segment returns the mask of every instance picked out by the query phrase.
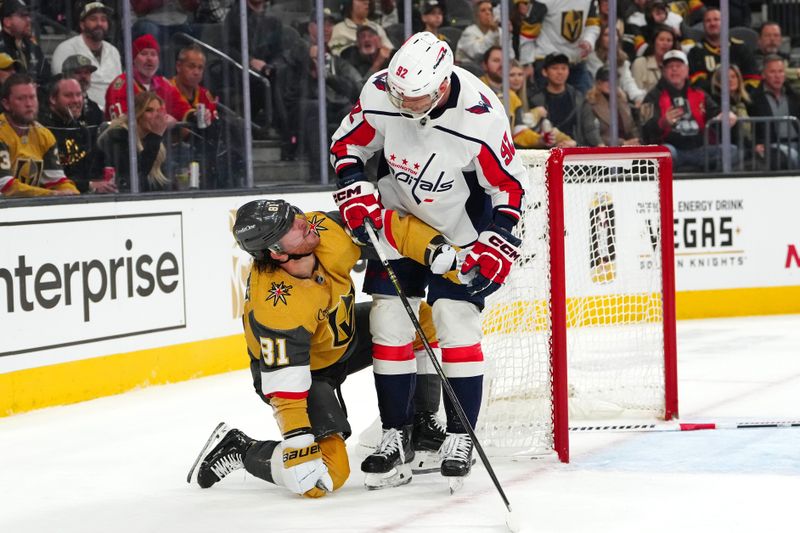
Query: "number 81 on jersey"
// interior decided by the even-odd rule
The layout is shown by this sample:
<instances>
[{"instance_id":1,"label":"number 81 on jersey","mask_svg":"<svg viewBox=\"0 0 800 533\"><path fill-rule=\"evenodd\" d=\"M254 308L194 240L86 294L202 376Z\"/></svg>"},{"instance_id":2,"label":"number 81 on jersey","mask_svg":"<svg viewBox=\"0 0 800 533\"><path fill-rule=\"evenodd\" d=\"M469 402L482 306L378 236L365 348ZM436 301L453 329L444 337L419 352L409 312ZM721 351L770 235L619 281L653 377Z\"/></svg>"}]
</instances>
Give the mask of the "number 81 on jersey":
<instances>
[{"instance_id":1,"label":"number 81 on jersey","mask_svg":"<svg viewBox=\"0 0 800 533\"><path fill-rule=\"evenodd\" d=\"M268 337L259 337L259 340L261 348L261 355L264 362L267 367L278 366L284 366L289 364L289 359L286 352L286 339L282 338L275 339Z\"/></svg>"}]
</instances>

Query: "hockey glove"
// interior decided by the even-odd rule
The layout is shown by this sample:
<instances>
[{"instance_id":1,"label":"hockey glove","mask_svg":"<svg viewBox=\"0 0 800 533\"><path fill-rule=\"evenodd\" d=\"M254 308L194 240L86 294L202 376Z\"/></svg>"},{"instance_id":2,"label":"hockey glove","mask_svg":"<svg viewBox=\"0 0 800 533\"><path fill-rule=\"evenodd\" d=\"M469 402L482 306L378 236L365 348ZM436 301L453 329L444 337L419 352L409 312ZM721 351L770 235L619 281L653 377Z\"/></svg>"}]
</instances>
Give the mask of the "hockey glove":
<instances>
[{"instance_id":1,"label":"hockey glove","mask_svg":"<svg viewBox=\"0 0 800 533\"><path fill-rule=\"evenodd\" d=\"M424 260L426 265L428 265L432 273L442 275L459 268L464 258L465 254L459 248L453 247L447 244L443 236L437 234L428 244L425 251Z\"/></svg>"},{"instance_id":2,"label":"hockey glove","mask_svg":"<svg viewBox=\"0 0 800 533\"><path fill-rule=\"evenodd\" d=\"M486 230L480 233L478 240L469 252L461 268L461 276L468 277L473 270L477 269L466 288L470 295L486 297L500 288L510 271L512 263L520 256L519 246L522 241L498 226L492 225Z\"/></svg>"},{"instance_id":3,"label":"hockey glove","mask_svg":"<svg viewBox=\"0 0 800 533\"><path fill-rule=\"evenodd\" d=\"M315 441L313 435L306 433L288 438L281 442L283 465L282 476L284 485L292 492L312 498L318 498L333 490L333 482L323 461L319 444Z\"/></svg>"},{"instance_id":4,"label":"hockey glove","mask_svg":"<svg viewBox=\"0 0 800 533\"><path fill-rule=\"evenodd\" d=\"M369 238L364 227L364 221L369 217L376 229L380 229L382 225L381 212L382 207L375 193L375 188L372 183L362 178L342 186L334 193L334 200L339 209L345 224L350 230L353 237L362 244L369 244Z\"/></svg>"}]
</instances>

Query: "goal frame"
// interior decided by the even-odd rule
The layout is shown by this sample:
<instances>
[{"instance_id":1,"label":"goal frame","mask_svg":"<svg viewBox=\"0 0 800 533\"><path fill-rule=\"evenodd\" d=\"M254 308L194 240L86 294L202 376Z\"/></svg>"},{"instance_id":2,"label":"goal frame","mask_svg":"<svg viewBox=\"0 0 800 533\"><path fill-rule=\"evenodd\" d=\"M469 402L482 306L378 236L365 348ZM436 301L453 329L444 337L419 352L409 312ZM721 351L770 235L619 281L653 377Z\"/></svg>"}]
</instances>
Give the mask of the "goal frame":
<instances>
[{"instance_id":1,"label":"goal frame","mask_svg":"<svg viewBox=\"0 0 800 533\"><path fill-rule=\"evenodd\" d=\"M675 291L672 174L672 160L669 150L662 146L624 146L620 147L595 147L555 148L551 150L545 167L548 193L550 254L550 309L551 313L550 364L552 371L553 425L553 445L560 461L569 463L568 371L567 366L567 324L564 203L564 164L568 162L606 160L657 159L658 176L661 250L663 339L664 357L665 420L677 419L678 413L675 308Z\"/></svg>"}]
</instances>

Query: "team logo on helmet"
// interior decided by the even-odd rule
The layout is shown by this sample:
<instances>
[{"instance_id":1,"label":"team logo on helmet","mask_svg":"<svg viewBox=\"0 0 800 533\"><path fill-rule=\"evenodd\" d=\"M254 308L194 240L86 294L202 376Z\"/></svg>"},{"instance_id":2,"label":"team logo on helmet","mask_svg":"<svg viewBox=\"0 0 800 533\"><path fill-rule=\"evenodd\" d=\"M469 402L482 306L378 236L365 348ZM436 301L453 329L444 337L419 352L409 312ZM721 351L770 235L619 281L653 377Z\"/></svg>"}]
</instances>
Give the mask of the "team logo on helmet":
<instances>
[{"instance_id":1,"label":"team logo on helmet","mask_svg":"<svg viewBox=\"0 0 800 533\"><path fill-rule=\"evenodd\" d=\"M384 91L386 90L386 84L388 73L384 72L373 79L373 83L379 90Z\"/></svg>"},{"instance_id":2,"label":"team logo on helmet","mask_svg":"<svg viewBox=\"0 0 800 533\"><path fill-rule=\"evenodd\" d=\"M318 219L318 217L315 213L309 221L308 219L309 230L319 236L321 231L326 231L329 229L321 225L327 219L324 217Z\"/></svg>"},{"instance_id":3,"label":"team logo on helmet","mask_svg":"<svg viewBox=\"0 0 800 533\"><path fill-rule=\"evenodd\" d=\"M483 114L488 113L492 106L489 100L483 93L479 93L482 101L477 104L466 109L466 111L476 114Z\"/></svg>"},{"instance_id":4,"label":"team logo on helmet","mask_svg":"<svg viewBox=\"0 0 800 533\"><path fill-rule=\"evenodd\" d=\"M444 58L445 58L447 51L446 47L442 46L440 50L436 60L433 66L434 70L438 68Z\"/></svg>"},{"instance_id":5,"label":"team logo on helmet","mask_svg":"<svg viewBox=\"0 0 800 533\"><path fill-rule=\"evenodd\" d=\"M279 302L287 305L286 297L291 295L290 290L294 287L290 285L286 285L283 281L279 282L272 282L265 301L272 301L275 308Z\"/></svg>"}]
</instances>

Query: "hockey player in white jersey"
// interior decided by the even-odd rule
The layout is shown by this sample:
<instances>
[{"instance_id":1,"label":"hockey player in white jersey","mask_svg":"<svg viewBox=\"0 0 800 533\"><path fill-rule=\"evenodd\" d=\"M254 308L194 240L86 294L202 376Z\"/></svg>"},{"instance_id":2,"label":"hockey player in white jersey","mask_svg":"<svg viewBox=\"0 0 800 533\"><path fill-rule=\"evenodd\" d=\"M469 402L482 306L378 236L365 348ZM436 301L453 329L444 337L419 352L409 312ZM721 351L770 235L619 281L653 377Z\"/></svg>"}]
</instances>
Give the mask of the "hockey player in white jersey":
<instances>
[{"instance_id":1,"label":"hockey player in white jersey","mask_svg":"<svg viewBox=\"0 0 800 533\"><path fill-rule=\"evenodd\" d=\"M510 233L519 220L523 201L524 169L515 152L505 111L494 93L470 73L453 65L453 55L448 45L427 31L413 35L394 56L388 69L374 74L363 88L360 98L333 136L330 156L339 180L335 200L352 235L366 244L365 219L381 228L381 206L416 216L443 234L450 244L469 249L461 271L474 277L465 285L455 284L439 276L430 276L406 260L392 262L405 292L415 306L427 292L439 338L443 369L474 428L480 409L483 371L480 314L486 296L501 286L518 254L519 239ZM370 325L373 341L373 362L383 433L379 447L361 463L369 489L399 484L398 479L410 480L406 464L413 455L413 397L416 365L428 365L425 355L416 360L412 348L414 328L379 262L368 266L364 289L373 295ZM473 444L446 396L447 437L441 449L441 475L464 477L471 471ZM364 172L364 162L378 153L378 196Z\"/></svg>"},{"instance_id":2,"label":"hockey player in white jersey","mask_svg":"<svg viewBox=\"0 0 800 533\"><path fill-rule=\"evenodd\" d=\"M570 59L570 76L567 82L585 94L593 83L591 75L586 68L584 61L594 48L600 33L601 22L596 0L535 0L529 4L527 14L523 19L520 34L520 63L525 64L535 63L538 77L544 58L551 53L563 53ZM543 80L537 77L537 82L541 84Z\"/></svg>"}]
</instances>

